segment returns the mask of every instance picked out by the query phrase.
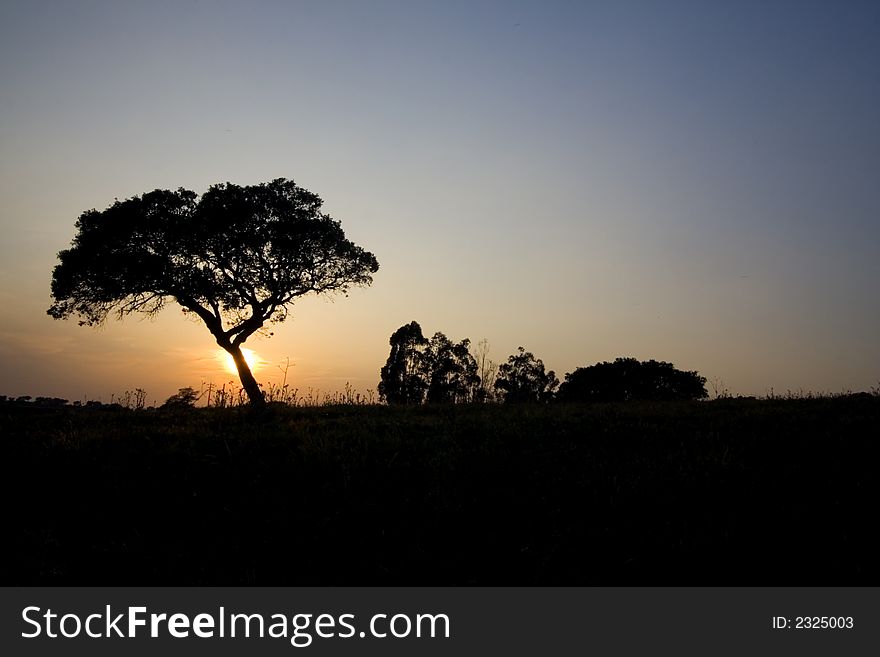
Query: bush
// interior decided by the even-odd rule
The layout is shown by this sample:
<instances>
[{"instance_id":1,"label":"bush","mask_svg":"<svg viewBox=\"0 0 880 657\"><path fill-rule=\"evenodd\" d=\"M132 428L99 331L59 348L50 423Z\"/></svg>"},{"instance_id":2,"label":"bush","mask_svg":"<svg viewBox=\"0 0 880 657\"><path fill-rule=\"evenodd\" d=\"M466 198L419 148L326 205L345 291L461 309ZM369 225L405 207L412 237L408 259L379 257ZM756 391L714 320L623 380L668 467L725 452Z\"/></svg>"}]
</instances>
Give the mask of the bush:
<instances>
[{"instance_id":1,"label":"bush","mask_svg":"<svg viewBox=\"0 0 880 657\"><path fill-rule=\"evenodd\" d=\"M702 399L709 396L705 387L706 379L694 371L677 370L671 363L652 360L641 362L634 358L618 358L613 363L603 362L592 366L578 368L573 372L565 375L565 380L560 387L558 398L564 401L630 401L634 400L661 401Z\"/></svg>"}]
</instances>

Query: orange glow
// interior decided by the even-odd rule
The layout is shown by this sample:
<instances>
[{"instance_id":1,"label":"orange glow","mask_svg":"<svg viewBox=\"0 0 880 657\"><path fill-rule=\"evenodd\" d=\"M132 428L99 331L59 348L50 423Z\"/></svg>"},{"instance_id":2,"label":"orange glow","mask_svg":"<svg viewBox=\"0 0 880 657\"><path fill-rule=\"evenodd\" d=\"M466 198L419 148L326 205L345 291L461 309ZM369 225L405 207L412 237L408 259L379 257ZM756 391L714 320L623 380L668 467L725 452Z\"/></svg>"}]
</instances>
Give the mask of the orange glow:
<instances>
[{"instance_id":1,"label":"orange glow","mask_svg":"<svg viewBox=\"0 0 880 657\"><path fill-rule=\"evenodd\" d=\"M252 372L258 371L261 361L260 357L252 350L248 348L242 348L241 350L248 365ZM238 374L235 363L231 355L225 351L218 351L218 358L222 363L224 368L228 373L236 375Z\"/></svg>"}]
</instances>

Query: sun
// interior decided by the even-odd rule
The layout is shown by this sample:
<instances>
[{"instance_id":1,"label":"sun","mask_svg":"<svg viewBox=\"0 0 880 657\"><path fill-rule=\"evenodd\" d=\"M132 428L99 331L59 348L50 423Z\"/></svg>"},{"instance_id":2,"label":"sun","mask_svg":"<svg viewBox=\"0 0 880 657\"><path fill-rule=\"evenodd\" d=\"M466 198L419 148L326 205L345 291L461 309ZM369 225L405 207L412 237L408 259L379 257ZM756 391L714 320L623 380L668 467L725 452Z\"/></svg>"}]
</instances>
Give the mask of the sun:
<instances>
[{"instance_id":1,"label":"sun","mask_svg":"<svg viewBox=\"0 0 880 657\"><path fill-rule=\"evenodd\" d=\"M259 367L261 360L259 356L252 350L248 348L241 348L245 360L252 372L256 371ZM218 353L218 359L221 360L224 368L229 374L237 375L238 373L235 363L231 355L224 350Z\"/></svg>"}]
</instances>

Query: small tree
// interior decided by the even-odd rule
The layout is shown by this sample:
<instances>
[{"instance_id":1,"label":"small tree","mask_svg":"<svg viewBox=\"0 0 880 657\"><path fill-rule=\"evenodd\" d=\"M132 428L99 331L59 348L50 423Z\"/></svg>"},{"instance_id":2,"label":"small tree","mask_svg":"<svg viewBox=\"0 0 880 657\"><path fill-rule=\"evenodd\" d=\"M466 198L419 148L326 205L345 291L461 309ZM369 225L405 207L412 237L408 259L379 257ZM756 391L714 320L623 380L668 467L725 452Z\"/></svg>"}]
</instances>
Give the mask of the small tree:
<instances>
[{"instance_id":1,"label":"small tree","mask_svg":"<svg viewBox=\"0 0 880 657\"><path fill-rule=\"evenodd\" d=\"M592 366L577 368L574 372L566 374L559 391L559 399L565 401L624 401L639 400L660 401L701 399L709 396L705 387L706 379L694 371L682 371L675 368L671 363L653 360L641 362L634 358L618 358L613 362L602 362Z\"/></svg>"},{"instance_id":2,"label":"small tree","mask_svg":"<svg viewBox=\"0 0 880 657\"><path fill-rule=\"evenodd\" d=\"M200 398L200 394L191 387L186 387L178 390L178 392L171 396L163 403L162 408L191 408L195 406L196 401Z\"/></svg>"},{"instance_id":3,"label":"small tree","mask_svg":"<svg viewBox=\"0 0 880 657\"><path fill-rule=\"evenodd\" d=\"M415 320L401 327L393 333L390 339L391 350L385 365L380 372L381 380L378 386L380 400L390 404L418 404L423 401L427 383L422 373L423 348L427 345L420 326Z\"/></svg>"},{"instance_id":4,"label":"small tree","mask_svg":"<svg viewBox=\"0 0 880 657\"><path fill-rule=\"evenodd\" d=\"M519 347L517 354L511 355L506 363L500 364L494 387L503 398L505 403L549 401L553 397L554 391L559 383L554 371L545 372L544 364L540 359L536 359L531 352L525 352L524 347Z\"/></svg>"},{"instance_id":5,"label":"small tree","mask_svg":"<svg viewBox=\"0 0 880 657\"><path fill-rule=\"evenodd\" d=\"M340 223L321 213L322 199L285 178L268 183L242 187L228 183L211 186L200 198L191 190L158 190L115 203L104 211L85 211L76 222L77 232L70 249L58 253L60 262L53 271L51 316L60 319L78 315L81 325L99 325L113 312L120 318L133 313L156 314L171 300L203 321L219 346L233 357L242 385L252 405L264 404L264 396L241 351L242 344L256 332L268 333L266 324L284 321L295 298L312 293L346 293L351 285L368 286L379 266L375 256L346 239Z\"/></svg>"}]
</instances>

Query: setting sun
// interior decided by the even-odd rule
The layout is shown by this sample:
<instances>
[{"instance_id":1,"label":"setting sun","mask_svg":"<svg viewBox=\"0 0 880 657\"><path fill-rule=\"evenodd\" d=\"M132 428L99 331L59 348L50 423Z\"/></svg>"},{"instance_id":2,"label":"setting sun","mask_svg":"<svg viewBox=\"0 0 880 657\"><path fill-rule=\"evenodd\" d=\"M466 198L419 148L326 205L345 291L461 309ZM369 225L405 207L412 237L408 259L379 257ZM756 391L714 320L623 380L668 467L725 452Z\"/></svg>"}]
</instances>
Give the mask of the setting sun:
<instances>
[{"instance_id":1,"label":"setting sun","mask_svg":"<svg viewBox=\"0 0 880 657\"><path fill-rule=\"evenodd\" d=\"M248 365L252 372L256 372L260 368L261 360L259 356L252 350L248 348L242 348L242 352ZM232 357L228 352L222 350L218 352L218 358L222 363L225 370L231 374L237 375L237 369L234 361Z\"/></svg>"}]
</instances>

